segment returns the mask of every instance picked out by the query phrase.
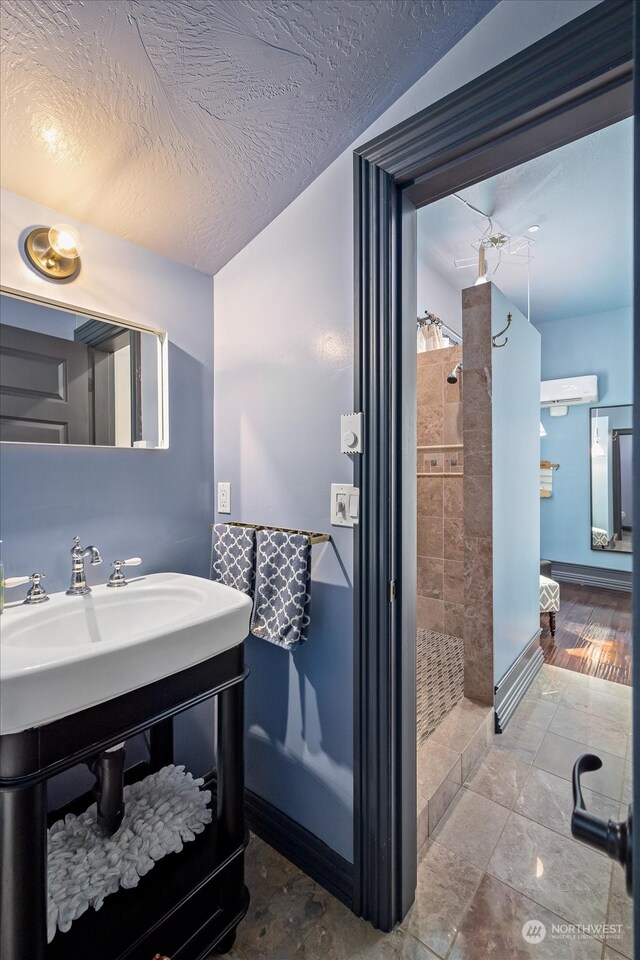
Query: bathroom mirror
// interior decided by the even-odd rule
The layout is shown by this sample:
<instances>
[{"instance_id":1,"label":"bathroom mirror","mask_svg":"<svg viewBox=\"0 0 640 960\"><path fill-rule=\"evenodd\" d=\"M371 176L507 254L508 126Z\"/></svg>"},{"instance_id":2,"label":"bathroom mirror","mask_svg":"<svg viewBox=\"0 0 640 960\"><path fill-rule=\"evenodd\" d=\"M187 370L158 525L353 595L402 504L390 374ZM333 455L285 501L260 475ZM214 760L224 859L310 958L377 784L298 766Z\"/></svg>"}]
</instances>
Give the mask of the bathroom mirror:
<instances>
[{"instance_id":1,"label":"bathroom mirror","mask_svg":"<svg viewBox=\"0 0 640 960\"><path fill-rule=\"evenodd\" d=\"M138 323L90 312L0 287L0 441L7 442L82 445L142 449L155 449L168 447L167 334Z\"/></svg>"},{"instance_id":2,"label":"bathroom mirror","mask_svg":"<svg viewBox=\"0 0 640 960\"><path fill-rule=\"evenodd\" d=\"M607 550L628 553L632 553L633 517L632 439L633 435L632 405L591 408L590 413L591 524L591 550Z\"/></svg>"}]
</instances>

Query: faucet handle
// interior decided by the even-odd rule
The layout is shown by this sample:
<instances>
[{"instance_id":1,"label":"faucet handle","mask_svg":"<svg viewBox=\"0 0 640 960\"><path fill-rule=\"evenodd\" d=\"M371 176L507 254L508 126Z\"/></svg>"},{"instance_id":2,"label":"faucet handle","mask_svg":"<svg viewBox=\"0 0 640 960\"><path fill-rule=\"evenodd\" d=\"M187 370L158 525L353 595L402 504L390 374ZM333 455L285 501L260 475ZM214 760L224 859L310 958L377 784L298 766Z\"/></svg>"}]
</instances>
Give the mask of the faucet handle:
<instances>
[{"instance_id":1,"label":"faucet handle","mask_svg":"<svg viewBox=\"0 0 640 960\"><path fill-rule=\"evenodd\" d=\"M50 599L45 590L41 585L41 580L45 578L43 573L34 573L30 576L26 576L7 578L4 583L4 586L10 589L28 583L32 584L24 601L25 604L35 604L45 602Z\"/></svg>"},{"instance_id":2,"label":"faucet handle","mask_svg":"<svg viewBox=\"0 0 640 960\"><path fill-rule=\"evenodd\" d=\"M14 588L30 582L31 577L27 576L18 576L16 577L6 578L4 581L4 588L9 589Z\"/></svg>"},{"instance_id":3,"label":"faucet handle","mask_svg":"<svg viewBox=\"0 0 640 960\"><path fill-rule=\"evenodd\" d=\"M113 561L112 565L114 569L107 584L108 587L118 587L127 585L127 582L121 570L122 566L139 566L142 562L142 558L138 557L134 557L126 560L117 560Z\"/></svg>"}]
</instances>

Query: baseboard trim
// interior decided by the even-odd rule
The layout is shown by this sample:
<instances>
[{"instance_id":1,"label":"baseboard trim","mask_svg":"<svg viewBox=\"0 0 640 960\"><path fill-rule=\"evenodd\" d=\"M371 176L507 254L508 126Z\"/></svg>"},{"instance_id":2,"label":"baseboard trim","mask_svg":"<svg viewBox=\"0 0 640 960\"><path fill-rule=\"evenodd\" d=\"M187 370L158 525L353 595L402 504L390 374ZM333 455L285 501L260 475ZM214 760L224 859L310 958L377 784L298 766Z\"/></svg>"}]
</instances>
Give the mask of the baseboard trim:
<instances>
[{"instance_id":1,"label":"baseboard trim","mask_svg":"<svg viewBox=\"0 0 640 960\"><path fill-rule=\"evenodd\" d=\"M527 646L495 688L495 733L503 732L544 661L542 650L540 644L540 630L538 629Z\"/></svg>"},{"instance_id":2,"label":"baseboard trim","mask_svg":"<svg viewBox=\"0 0 640 960\"><path fill-rule=\"evenodd\" d=\"M349 908L353 908L354 877L352 864L309 831L263 798L249 790L245 790L245 812L248 825L253 832L303 871Z\"/></svg>"},{"instance_id":3,"label":"baseboard trim","mask_svg":"<svg viewBox=\"0 0 640 960\"><path fill-rule=\"evenodd\" d=\"M575 583L596 587L612 589L627 592L632 592L632 573L628 571L617 570L592 566L552 561L552 578L560 582Z\"/></svg>"}]
</instances>

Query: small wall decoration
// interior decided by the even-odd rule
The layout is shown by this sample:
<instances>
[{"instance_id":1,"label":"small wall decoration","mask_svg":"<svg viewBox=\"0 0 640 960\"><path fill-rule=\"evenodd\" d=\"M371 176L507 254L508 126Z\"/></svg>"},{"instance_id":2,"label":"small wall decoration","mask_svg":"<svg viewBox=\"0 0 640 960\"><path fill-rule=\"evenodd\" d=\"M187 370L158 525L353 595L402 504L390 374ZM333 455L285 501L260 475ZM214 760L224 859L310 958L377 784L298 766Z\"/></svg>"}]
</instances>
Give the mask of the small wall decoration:
<instances>
[{"instance_id":1,"label":"small wall decoration","mask_svg":"<svg viewBox=\"0 0 640 960\"><path fill-rule=\"evenodd\" d=\"M559 464L544 460L540 461L540 498L549 498L552 496L553 480L553 470L559 468Z\"/></svg>"}]
</instances>

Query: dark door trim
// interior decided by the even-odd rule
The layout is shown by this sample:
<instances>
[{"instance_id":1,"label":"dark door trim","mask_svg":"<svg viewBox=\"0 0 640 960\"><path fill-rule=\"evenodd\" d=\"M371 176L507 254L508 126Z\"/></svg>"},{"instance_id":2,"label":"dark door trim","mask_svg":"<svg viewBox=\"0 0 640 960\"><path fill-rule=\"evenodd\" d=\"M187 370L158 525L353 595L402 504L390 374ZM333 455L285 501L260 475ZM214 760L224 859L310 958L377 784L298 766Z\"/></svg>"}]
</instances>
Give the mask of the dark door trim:
<instances>
[{"instance_id":1,"label":"dark door trim","mask_svg":"<svg viewBox=\"0 0 640 960\"><path fill-rule=\"evenodd\" d=\"M416 878L415 623L416 536L415 531L415 208L627 117L632 113L632 3L628 0L605 0L599 6L354 152L355 236L355 409L365 412L365 453L356 460L356 481L361 491L361 516L355 539L354 911L386 931L402 919L414 899Z\"/></svg>"}]
</instances>

